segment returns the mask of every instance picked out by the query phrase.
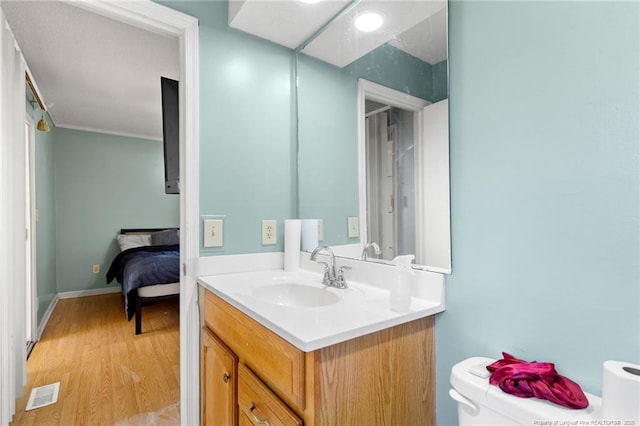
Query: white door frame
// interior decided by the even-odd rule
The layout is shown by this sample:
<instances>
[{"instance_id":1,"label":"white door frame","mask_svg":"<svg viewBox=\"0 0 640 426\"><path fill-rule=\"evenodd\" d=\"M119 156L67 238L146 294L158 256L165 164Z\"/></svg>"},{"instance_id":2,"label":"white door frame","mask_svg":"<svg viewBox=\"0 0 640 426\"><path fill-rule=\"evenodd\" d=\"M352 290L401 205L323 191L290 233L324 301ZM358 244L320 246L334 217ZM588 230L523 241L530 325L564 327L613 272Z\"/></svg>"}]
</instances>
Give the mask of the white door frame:
<instances>
[{"instance_id":1,"label":"white door frame","mask_svg":"<svg viewBox=\"0 0 640 426\"><path fill-rule=\"evenodd\" d=\"M180 401L181 425L196 425L200 423L199 366L199 315L197 297L197 273L199 250L198 230L199 226L199 162L198 158L199 144L199 56L198 19L148 0L139 1L113 0L104 2L90 1L66 1L73 5L152 32L174 36L180 39L180 105L180 155L180 226L183 231L180 235L180 259L182 270L180 286Z\"/></svg>"},{"instance_id":2,"label":"white door frame","mask_svg":"<svg viewBox=\"0 0 640 426\"><path fill-rule=\"evenodd\" d=\"M359 190L360 227L361 243L368 243L366 229L366 194L365 121L365 99L370 99L381 103L413 112L414 124L414 144L416 227L416 263L422 265L428 271L451 274L451 264L449 161L448 112L448 99L433 104L424 100L360 78L358 88L358 121ZM425 119L435 125L425 126Z\"/></svg>"},{"instance_id":3,"label":"white door frame","mask_svg":"<svg viewBox=\"0 0 640 426\"><path fill-rule=\"evenodd\" d=\"M366 146L365 123L365 100L369 99L390 106L413 112L414 130L414 158L419 158L417 153L422 145L422 111L430 102L360 78L358 84L358 131L359 187L360 233L362 246L370 242L367 238L367 223L366 214L367 204L366 195ZM425 192L421 190L421 182L417 179L415 183L416 205L420 205L420 196ZM419 238L416 238L416 264L422 259L418 242ZM419 224L417 224L416 235L419 236ZM416 215L417 222L420 216Z\"/></svg>"}]
</instances>

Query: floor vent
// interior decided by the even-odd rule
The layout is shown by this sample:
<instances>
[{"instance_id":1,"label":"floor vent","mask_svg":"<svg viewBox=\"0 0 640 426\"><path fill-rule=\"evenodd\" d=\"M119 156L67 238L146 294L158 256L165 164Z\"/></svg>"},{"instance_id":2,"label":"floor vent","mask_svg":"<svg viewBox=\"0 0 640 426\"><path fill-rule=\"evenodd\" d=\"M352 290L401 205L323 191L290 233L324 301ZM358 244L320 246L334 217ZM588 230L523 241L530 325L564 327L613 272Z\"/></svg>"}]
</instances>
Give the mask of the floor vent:
<instances>
[{"instance_id":1,"label":"floor vent","mask_svg":"<svg viewBox=\"0 0 640 426\"><path fill-rule=\"evenodd\" d=\"M27 411L39 408L53 404L57 402L58 394L59 390L60 382L55 383L35 388L32 389L27 406L24 411Z\"/></svg>"}]
</instances>

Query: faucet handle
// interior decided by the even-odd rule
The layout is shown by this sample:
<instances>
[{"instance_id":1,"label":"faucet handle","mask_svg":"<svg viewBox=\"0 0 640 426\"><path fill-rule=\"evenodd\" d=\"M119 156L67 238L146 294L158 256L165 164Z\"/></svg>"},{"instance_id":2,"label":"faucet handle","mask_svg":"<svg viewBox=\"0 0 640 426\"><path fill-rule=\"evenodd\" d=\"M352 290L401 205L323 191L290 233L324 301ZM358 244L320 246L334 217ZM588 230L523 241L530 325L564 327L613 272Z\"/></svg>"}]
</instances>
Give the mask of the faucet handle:
<instances>
[{"instance_id":1,"label":"faucet handle","mask_svg":"<svg viewBox=\"0 0 640 426\"><path fill-rule=\"evenodd\" d=\"M329 264L323 261L319 261L318 263L323 265L324 267L324 272L322 282L325 285L330 285L331 283L330 270Z\"/></svg>"},{"instance_id":2,"label":"faucet handle","mask_svg":"<svg viewBox=\"0 0 640 426\"><path fill-rule=\"evenodd\" d=\"M336 287L341 289L345 289L348 288L344 275L345 271L353 269L351 267L347 266L341 266L337 272L336 283Z\"/></svg>"}]
</instances>

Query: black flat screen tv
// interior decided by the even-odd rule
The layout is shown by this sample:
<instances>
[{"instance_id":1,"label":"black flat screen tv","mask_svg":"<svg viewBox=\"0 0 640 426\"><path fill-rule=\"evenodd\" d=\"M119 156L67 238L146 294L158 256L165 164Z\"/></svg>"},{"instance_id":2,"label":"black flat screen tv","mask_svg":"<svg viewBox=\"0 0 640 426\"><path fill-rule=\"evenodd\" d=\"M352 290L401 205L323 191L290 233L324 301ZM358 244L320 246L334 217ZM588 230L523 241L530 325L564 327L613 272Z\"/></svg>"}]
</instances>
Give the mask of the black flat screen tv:
<instances>
[{"instance_id":1,"label":"black flat screen tv","mask_svg":"<svg viewBox=\"0 0 640 426\"><path fill-rule=\"evenodd\" d=\"M164 163L165 179L165 194L180 194L179 149L179 108L178 81L163 77L161 77L162 114L163 128Z\"/></svg>"}]
</instances>

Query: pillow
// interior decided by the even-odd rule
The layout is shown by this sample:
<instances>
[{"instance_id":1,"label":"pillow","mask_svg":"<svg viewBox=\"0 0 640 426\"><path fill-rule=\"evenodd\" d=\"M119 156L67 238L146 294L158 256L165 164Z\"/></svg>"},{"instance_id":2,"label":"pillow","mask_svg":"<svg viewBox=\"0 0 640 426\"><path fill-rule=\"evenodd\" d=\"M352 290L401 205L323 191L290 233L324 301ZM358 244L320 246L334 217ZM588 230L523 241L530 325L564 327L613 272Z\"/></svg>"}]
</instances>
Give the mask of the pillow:
<instances>
[{"instance_id":1,"label":"pillow","mask_svg":"<svg viewBox=\"0 0 640 426\"><path fill-rule=\"evenodd\" d=\"M133 248L152 245L150 234L120 234L116 236L121 251Z\"/></svg>"},{"instance_id":2,"label":"pillow","mask_svg":"<svg viewBox=\"0 0 640 426\"><path fill-rule=\"evenodd\" d=\"M156 245L176 245L180 243L179 230L165 230L157 232L151 234L151 244L155 246Z\"/></svg>"}]
</instances>

